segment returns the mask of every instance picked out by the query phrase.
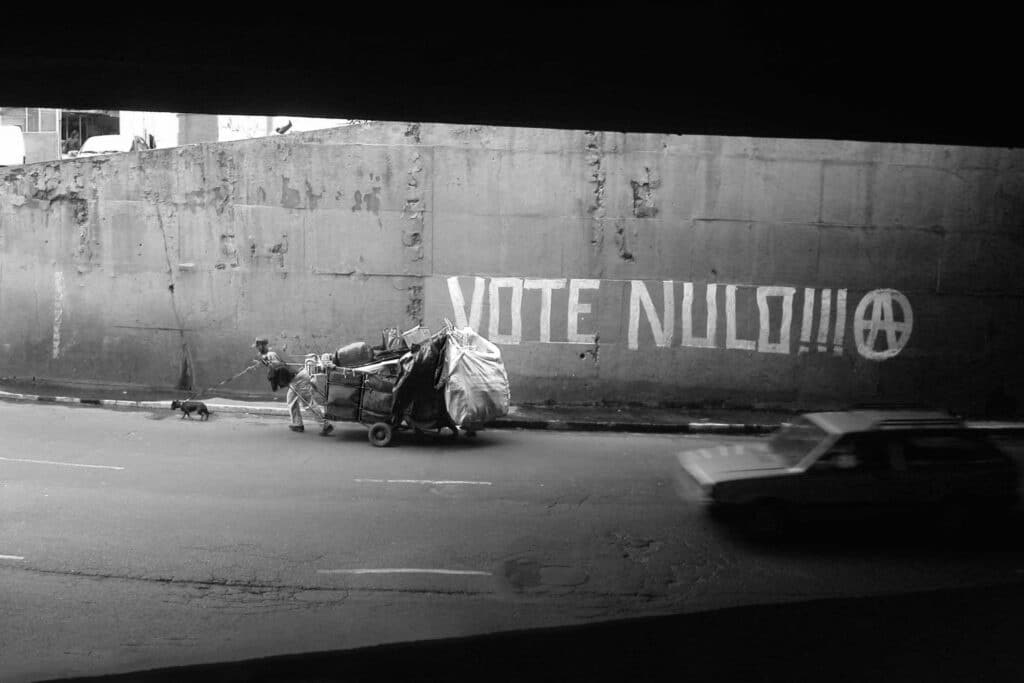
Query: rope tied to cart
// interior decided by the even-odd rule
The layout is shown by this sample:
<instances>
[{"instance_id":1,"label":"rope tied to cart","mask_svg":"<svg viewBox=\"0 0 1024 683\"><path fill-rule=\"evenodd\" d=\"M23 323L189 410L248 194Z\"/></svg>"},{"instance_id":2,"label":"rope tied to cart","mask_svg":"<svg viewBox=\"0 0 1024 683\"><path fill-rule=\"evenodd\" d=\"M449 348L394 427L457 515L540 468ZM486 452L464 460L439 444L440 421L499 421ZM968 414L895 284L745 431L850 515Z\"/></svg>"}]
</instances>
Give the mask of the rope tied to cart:
<instances>
[{"instance_id":1,"label":"rope tied to cart","mask_svg":"<svg viewBox=\"0 0 1024 683\"><path fill-rule=\"evenodd\" d=\"M201 388L193 392L183 400L188 401L197 397L206 392L224 385L240 377L256 368L260 367L261 363L259 360L254 360L251 364L241 371L221 381L216 384Z\"/></svg>"}]
</instances>

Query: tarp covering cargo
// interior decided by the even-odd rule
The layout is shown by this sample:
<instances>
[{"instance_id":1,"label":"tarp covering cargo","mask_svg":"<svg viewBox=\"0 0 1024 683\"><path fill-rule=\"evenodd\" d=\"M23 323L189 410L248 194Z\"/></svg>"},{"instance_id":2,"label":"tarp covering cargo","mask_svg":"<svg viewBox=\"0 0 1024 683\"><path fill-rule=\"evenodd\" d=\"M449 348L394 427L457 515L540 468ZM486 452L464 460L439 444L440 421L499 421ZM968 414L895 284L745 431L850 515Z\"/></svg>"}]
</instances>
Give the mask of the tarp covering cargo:
<instances>
[{"instance_id":1,"label":"tarp covering cargo","mask_svg":"<svg viewBox=\"0 0 1024 683\"><path fill-rule=\"evenodd\" d=\"M397 420L406 415L417 422L440 421L447 421L447 417L443 393L436 388L443 368L443 352L446 342L446 336L441 334L434 338L428 337L414 352L403 358L402 366L403 372L395 388L394 416Z\"/></svg>"},{"instance_id":2,"label":"tarp covering cargo","mask_svg":"<svg viewBox=\"0 0 1024 683\"><path fill-rule=\"evenodd\" d=\"M445 380L445 403L449 414L457 426L464 429L475 429L508 413L510 401L509 383L499 348L468 327L449 331L444 349L444 364L442 376Z\"/></svg>"}]
</instances>

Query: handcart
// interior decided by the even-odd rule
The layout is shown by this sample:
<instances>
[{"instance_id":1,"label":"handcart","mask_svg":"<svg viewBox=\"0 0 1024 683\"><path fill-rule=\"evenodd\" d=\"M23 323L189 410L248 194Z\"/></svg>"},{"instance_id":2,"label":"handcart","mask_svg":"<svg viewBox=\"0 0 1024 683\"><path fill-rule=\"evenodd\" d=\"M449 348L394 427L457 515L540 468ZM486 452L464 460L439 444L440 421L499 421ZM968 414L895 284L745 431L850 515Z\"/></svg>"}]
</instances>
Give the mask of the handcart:
<instances>
[{"instance_id":1,"label":"handcart","mask_svg":"<svg viewBox=\"0 0 1024 683\"><path fill-rule=\"evenodd\" d=\"M315 384L320 392L325 419L332 421L357 422L368 426L368 439L373 446L382 447L389 445L396 430L412 429L419 433L449 429L453 438L457 438L458 430L444 409L443 391L437 390L434 399L420 400L396 409L396 388L403 373L400 358L352 368L333 368L316 376Z\"/></svg>"},{"instance_id":2,"label":"handcart","mask_svg":"<svg viewBox=\"0 0 1024 683\"><path fill-rule=\"evenodd\" d=\"M418 433L449 430L452 438L457 438L460 432L472 437L490 419L507 413L509 398L507 376L500 358L500 350L468 328L459 331L446 319L444 329L432 335L421 326L399 336L394 328L384 331L382 346L369 349L361 342L340 348L329 363L326 355L321 358L321 370L314 379L327 420L357 422L369 426L368 439L374 445L380 447L390 444L395 430L412 429Z\"/></svg>"}]
</instances>

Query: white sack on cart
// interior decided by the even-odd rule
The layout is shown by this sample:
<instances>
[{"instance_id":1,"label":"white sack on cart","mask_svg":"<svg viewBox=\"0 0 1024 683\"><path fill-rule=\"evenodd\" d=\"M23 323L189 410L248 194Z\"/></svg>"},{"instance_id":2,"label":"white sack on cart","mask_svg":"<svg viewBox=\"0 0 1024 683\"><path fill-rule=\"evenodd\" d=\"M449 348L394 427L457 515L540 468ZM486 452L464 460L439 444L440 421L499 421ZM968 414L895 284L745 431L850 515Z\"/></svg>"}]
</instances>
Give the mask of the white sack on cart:
<instances>
[{"instance_id":1,"label":"white sack on cart","mask_svg":"<svg viewBox=\"0 0 1024 683\"><path fill-rule=\"evenodd\" d=\"M461 428L474 429L508 413L510 400L510 392L508 379L499 348L470 329L466 327L449 333L445 348L443 375L445 379L445 400L447 411L456 425Z\"/></svg>"}]
</instances>

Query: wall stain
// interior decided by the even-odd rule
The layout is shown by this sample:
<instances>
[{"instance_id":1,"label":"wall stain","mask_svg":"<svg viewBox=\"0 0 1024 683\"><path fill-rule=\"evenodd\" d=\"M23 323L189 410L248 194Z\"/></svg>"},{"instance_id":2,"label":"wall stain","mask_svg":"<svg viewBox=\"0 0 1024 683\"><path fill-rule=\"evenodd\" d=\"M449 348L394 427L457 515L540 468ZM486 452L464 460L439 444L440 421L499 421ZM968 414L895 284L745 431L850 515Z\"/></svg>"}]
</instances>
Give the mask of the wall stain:
<instances>
[{"instance_id":1,"label":"wall stain","mask_svg":"<svg viewBox=\"0 0 1024 683\"><path fill-rule=\"evenodd\" d=\"M213 190L216 211L219 216L232 205L234 194L234 189L237 182L237 172L234 161L234 157L224 150L220 150L217 155L217 164L220 171L220 185Z\"/></svg>"},{"instance_id":2,"label":"wall stain","mask_svg":"<svg viewBox=\"0 0 1024 683\"><path fill-rule=\"evenodd\" d=\"M406 137L411 137L414 143L421 143L421 123L413 123L408 125L404 135Z\"/></svg>"},{"instance_id":3,"label":"wall stain","mask_svg":"<svg viewBox=\"0 0 1024 683\"><path fill-rule=\"evenodd\" d=\"M92 271L100 242L94 238L92 229L93 215L96 204L92 202L93 210L90 210L90 200L83 194L85 183L81 175L74 172L65 178L61 164L50 163L43 165L38 165L30 171L20 174L9 174L5 177L11 185L16 187L15 194L9 195L11 206L18 208L22 207L44 211L48 217L52 209L61 206L67 206L70 219L76 230L76 238L71 256L79 275Z\"/></svg>"},{"instance_id":4,"label":"wall stain","mask_svg":"<svg viewBox=\"0 0 1024 683\"><path fill-rule=\"evenodd\" d=\"M219 269L224 269L226 265L230 265L233 269L239 267L239 260L238 249L234 241L235 234L222 234L220 237L220 250L221 254L225 259L215 265Z\"/></svg>"},{"instance_id":5,"label":"wall stain","mask_svg":"<svg viewBox=\"0 0 1024 683\"><path fill-rule=\"evenodd\" d=\"M619 257L624 260L630 262L635 262L634 254L630 250L628 244L628 237L625 222L618 219L615 223L615 233L614 238Z\"/></svg>"},{"instance_id":6,"label":"wall stain","mask_svg":"<svg viewBox=\"0 0 1024 683\"><path fill-rule=\"evenodd\" d=\"M423 171L422 156L417 152L411 159L411 163L407 171L406 197L402 213L403 218L412 222L412 228L409 232L403 229L402 234L402 242L408 253L411 262L424 261L423 233L425 222L423 192L421 185Z\"/></svg>"},{"instance_id":7,"label":"wall stain","mask_svg":"<svg viewBox=\"0 0 1024 683\"><path fill-rule=\"evenodd\" d=\"M78 228L78 243L75 248L73 258L78 274L84 274L91 271L93 264L93 244L99 245L98 241L93 240L90 222L89 207L88 200L80 197L74 197L69 200L71 204L73 219Z\"/></svg>"},{"instance_id":8,"label":"wall stain","mask_svg":"<svg viewBox=\"0 0 1024 683\"><path fill-rule=\"evenodd\" d=\"M282 176L282 184L281 205L285 208L299 208L301 204L301 198L299 190L290 187L290 178L286 176Z\"/></svg>"},{"instance_id":9,"label":"wall stain","mask_svg":"<svg viewBox=\"0 0 1024 683\"><path fill-rule=\"evenodd\" d=\"M324 192L323 187L319 194L314 193L311 183L306 179L305 184L307 205L309 209L314 210L318 208L319 203L323 196Z\"/></svg>"},{"instance_id":10,"label":"wall stain","mask_svg":"<svg viewBox=\"0 0 1024 683\"><path fill-rule=\"evenodd\" d=\"M364 194L357 189L354 194L354 203L351 209L354 212L363 209L373 213L379 217L380 207L380 192L381 188L378 186L373 186L370 193Z\"/></svg>"},{"instance_id":11,"label":"wall stain","mask_svg":"<svg viewBox=\"0 0 1024 683\"><path fill-rule=\"evenodd\" d=\"M281 240L268 248L269 253L277 262L279 268L284 269L286 264L285 261L285 255L288 251L289 246L287 234L282 234Z\"/></svg>"},{"instance_id":12,"label":"wall stain","mask_svg":"<svg viewBox=\"0 0 1024 683\"><path fill-rule=\"evenodd\" d=\"M590 241L594 254L599 253L603 250L604 234L604 220L606 216L605 195L606 173L603 167L603 133L588 130L585 134L587 139L585 159L588 166L588 183L593 186L592 195L592 200L587 210L592 220Z\"/></svg>"},{"instance_id":13,"label":"wall stain","mask_svg":"<svg viewBox=\"0 0 1024 683\"><path fill-rule=\"evenodd\" d=\"M599 341L600 337L599 333L595 333L593 349L587 349L579 354L579 359L585 359L588 355L592 357L595 366L599 364L599 356L600 348Z\"/></svg>"},{"instance_id":14,"label":"wall stain","mask_svg":"<svg viewBox=\"0 0 1024 683\"><path fill-rule=\"evenodd\" d=\"M654 191L660 187L660 180L656 174L652 177L650 167L645 167L645 178L641 180L631 180L633 208L633 216L639 218L657 217L658 211L655 202Z\"/></svg>"},{"instance_id":15,"label":"wall stain","mask_svg":"<svg viewBox=\"0 0 1024 683\"><path fill-rule=\"evenodd\" d=\"M406 310L406 314L407 318L417 324L423 324L423 309L424 305L423 298L423 285L409 285L407 291L409 300Z\"/></svg>"}]
</instances>

